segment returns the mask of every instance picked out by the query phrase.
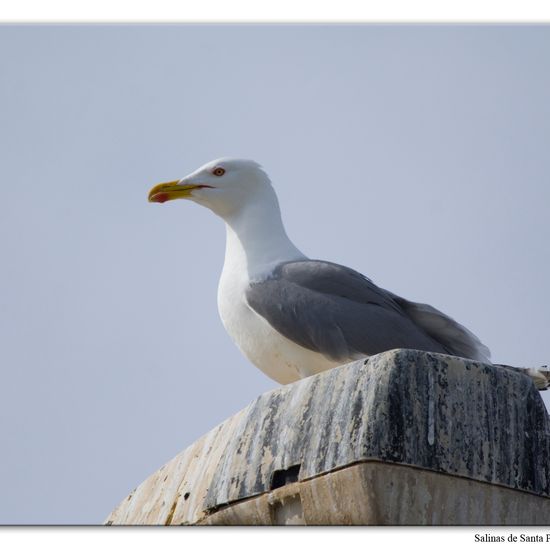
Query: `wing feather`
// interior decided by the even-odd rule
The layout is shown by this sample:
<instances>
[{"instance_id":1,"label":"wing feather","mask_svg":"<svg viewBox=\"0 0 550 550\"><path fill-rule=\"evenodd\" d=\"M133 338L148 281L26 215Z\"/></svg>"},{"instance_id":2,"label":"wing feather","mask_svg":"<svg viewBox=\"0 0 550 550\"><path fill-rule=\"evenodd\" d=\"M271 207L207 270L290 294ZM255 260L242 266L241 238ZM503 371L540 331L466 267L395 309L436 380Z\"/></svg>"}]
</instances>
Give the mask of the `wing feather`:
<instances>
[{"instance_id":1,"label":"wing feather","mask_svg":"<svg viewBox=\"0 0 550 550\"><path fill-rule=\"evenodd\" d=\"M490 350L470 331L465 327L440 311L427 304L412 302L392 294L394 299L417 325L446 348L450 354L472 359L490 364Z\"/></svg>"}]
</instances>

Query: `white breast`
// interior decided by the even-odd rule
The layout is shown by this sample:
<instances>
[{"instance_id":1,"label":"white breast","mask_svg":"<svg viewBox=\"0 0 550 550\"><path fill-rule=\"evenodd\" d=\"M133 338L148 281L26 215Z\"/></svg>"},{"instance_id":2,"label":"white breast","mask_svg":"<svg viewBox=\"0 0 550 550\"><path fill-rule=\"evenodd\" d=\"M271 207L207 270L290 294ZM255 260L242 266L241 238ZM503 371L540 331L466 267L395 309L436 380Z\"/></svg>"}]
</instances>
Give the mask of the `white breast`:
<instances>
[{"instance_id":1,"label":"white breast","mask_svg":"<svg viewBox=\"0 0 550 550\"><path fill-rule=\"evenodd\" d=\"M246 298L246 290L248 286L248 281L244 276L245 270L234 269L226 262L220 281L218 289L218 309L225 329L244 355L257 367L269 377L282 384L290 383L333 367L338 366L337 362L331 361L320 354L302 347L296 344L276 331L265 319L254 311L248 304Z\"/></svg>"}]
</instances>

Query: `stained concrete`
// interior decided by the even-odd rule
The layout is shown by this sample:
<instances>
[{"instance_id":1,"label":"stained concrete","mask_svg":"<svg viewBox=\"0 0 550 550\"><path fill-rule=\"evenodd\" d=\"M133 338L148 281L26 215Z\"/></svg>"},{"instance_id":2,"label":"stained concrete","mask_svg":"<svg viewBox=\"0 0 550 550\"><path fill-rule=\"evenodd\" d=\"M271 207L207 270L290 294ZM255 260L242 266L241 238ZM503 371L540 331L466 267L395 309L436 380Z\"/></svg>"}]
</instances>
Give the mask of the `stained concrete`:
<instances>
[{"instance_id":1,"label":"stained concrete","mask_svg":"<svg viewBox=\"0 0 550 550\"><path fill-rule=\"evenodd\" d=\"M550 516L550 499L540 497L490 484L395 464L367 462L347 467L306 481L295 483L223 508L198 522L204 525L548 525Z\"/></svg>"},{"instance_id":2,"label":"stained concrete","mask_svg":"<svg viewBox=\"0 0 550 550\"><path fill-rule=\"evenodd\" d=\"M194 443L140 485L107 519L108 524L194 524L198 523L279 524L505 524L550 523L548 466L550 457L549 423L546 409L531 379L520 372L444 355L408 350L394 350L316 375L265 394Z\"/></svg>"}]
</instances>

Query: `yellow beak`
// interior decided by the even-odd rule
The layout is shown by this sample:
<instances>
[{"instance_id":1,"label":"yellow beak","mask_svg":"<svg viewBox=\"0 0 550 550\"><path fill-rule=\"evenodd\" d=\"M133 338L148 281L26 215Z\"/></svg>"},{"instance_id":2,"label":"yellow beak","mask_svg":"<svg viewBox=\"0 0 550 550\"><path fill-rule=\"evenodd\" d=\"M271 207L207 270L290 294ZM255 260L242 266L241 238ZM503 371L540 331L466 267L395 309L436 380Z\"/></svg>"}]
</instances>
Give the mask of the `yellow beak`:
<instances>
[{"instance_id":1,"label":"yellow beak","mask_svg":"<svg viewBox=\"0 0 550 550\"><path fill-rule=\"evenodd\" d=\"M157 184L150 191L148 197L148 202L154 202L163 203L167 201L182 198L186 198L190 196L193 189L198 189L212 186L189 184L180 184L179 180Z\"/></svg>"}]
</instances>

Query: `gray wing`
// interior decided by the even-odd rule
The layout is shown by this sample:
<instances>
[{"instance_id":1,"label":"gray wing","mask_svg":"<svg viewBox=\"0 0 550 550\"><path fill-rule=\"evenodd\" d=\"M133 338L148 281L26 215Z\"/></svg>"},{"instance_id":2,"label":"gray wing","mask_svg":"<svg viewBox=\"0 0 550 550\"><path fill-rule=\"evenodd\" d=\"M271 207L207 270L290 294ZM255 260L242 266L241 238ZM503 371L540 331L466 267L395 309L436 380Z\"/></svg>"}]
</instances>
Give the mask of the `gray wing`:
<instances>
[{"instance_id":1,"label":"gray wing","mask_svg":"<svg viewBox=\"0 0 550 550\"><path fill-rule=\"evenodd\" d=\"M491 354L489 348L482 343L474 334L465 327L435 308L427 304L412 302L388 292L394 300L416 324L423 328L425 332L441 344L453 355L472 359L487 363L491 362L490 358Z\"/></svg>"},{"instance_id":2,"label":"gray wing","mask_svg":"<svg viewBox=\"0 0 550 550\"><path fill-rule=\"evenodd\" d=\"M316 351L334 360L346 360L397 348L406 348L445 353L453 353L443 343L439 342L408 315L398 297L378 287L368 279L356 271L330 262L307 260L284 263L278 266L270 278L260 282L251 283L246 294L248 303L252 309L267 320L272 327L289 339L308 349Z\"/></svg>"}]
</instances>

